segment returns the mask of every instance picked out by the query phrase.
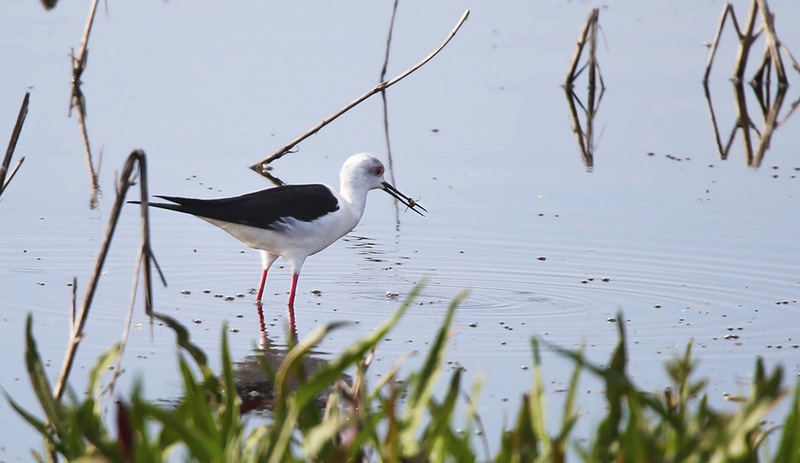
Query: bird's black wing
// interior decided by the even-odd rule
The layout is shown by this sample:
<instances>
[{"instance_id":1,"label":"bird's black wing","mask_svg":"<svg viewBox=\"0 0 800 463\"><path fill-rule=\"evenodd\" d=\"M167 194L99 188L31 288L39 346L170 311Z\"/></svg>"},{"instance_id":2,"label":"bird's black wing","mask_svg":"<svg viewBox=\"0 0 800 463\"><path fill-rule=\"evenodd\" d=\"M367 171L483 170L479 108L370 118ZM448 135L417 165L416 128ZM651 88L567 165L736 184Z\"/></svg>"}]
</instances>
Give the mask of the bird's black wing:
<instances>
[{"instance_id":1,"label":"bird's black wing","mask_svg":"<svg viewBox=\"0 0 800 463\"><path fill-rule=\"evenodd\" d=\"M155 196L176 204L158 203L150 203L151 206L182 212L205 218L223 221L265 229L272 229L280 226L276 223L281 219L290 217L302 221L311 221L339 209L338 201L327 186L317 184L287 185L259 191L236 197L215 199L200 199L166 196Z\"/></svg>"}]
</instances>

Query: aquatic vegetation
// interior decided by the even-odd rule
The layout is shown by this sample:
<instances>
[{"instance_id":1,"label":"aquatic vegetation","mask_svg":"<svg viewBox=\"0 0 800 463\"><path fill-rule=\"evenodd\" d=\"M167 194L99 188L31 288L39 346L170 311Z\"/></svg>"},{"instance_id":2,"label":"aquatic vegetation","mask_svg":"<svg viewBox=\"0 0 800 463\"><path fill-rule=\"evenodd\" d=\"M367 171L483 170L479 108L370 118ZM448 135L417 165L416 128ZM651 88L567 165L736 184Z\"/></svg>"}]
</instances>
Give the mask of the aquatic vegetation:
<instances>
[{"instance_id":1,"label":"aquatic vegetation","mask_svg":"<svg viewBox=\"0 0 800 463\"><path fill-rule=\"evenodd\" d=\"M183 380L183 397L169 409L144 399L139 381L125 399L117 399L115 416L104 413L101 374L120 349L118 344L101 357L90 374L89 393L83 398L73 393L65 403L55 399L41 363L29 316L26 331L26 360L31 383L45 416L26 411L8 397L15 410L45 438L45 455L35 453L39 461L88 458L115 461L164 461L176 458L198 461L539 461L634 461L695 462L720 461L797 461L800 456L800 388L795 387L793 402L781 428L765 429L763 423L769 411L786 396L781 367L768 372L760 359L756 361L751 394L739 403L736 412L722 412L713 408L704 392L705 381L694 379L695 364L690 343L683 356L665 364L673 384L658 394L639 390L626 370L627 358L624 317L618 316L619 341L606 366L592 363L580 352L552 347L576 365L564 401L563 419L555 428L547 423L545 412L546 396L542 381L539 340L532 339L533 380L516 413L516 421L498 437L498 448L493 456L476 408L481 385L464 394L461 368L452 372L443 398L432 393L444 371L443 362L453 316L464 294L453 300L420 368L400 380L397 367L371 387L367 375L371 354L403 315L418 292L418 287L387 322L314 371L306 371L303 361L317 343L340 325L322 326L290 349L277 370L263 366L274 382L274 402L269 422L252 427L241 413L233 362L229 353L226 329L222 333L220 371L212 371L203 352L189 340L189 331L173 320L163 320L176 332L179 348L178 366ZM590 436L576 436L573 431L580 416L575 403L581 374L594 375L604 383L607 413ZM456 412L464 407L467 415L456 420ZM778 437L777 444L766 445L767 437ZM342 380L349 372L353 381Z\"/></svg>"}]
</instances>

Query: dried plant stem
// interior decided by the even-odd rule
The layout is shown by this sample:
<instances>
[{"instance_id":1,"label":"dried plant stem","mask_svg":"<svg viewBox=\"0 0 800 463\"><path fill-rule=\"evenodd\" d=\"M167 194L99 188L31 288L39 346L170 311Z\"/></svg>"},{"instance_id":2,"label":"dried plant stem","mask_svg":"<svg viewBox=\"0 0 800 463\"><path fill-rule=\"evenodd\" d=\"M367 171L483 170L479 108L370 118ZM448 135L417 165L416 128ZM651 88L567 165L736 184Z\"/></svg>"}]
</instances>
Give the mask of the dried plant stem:
<instances>
[{"instance_id":1,"label":"dried plant stem","mask_svg":"<svg viewBox=\"0 0 800 463\"><path fill-rule=\"evenodd\" d=\"M469 10L466 10L461 17L454 28L450 32L446 39L431 53L421 61L401 74L390 80L381 82L375 87L341 109L302 135L293 140L270 156L251 166L254 171L261 173L266 165L273 161L282 157L290 152L290 150L302 141L314 134L337 118L373 95L386 89L403 79L418 69L429 61L434 57L450 42L469 15Z\"/></svg>"},{"instance_id":2,"label":"dried plant stem","mask_svg":"<svg viewBox=\"0 0 800 463\"><path fill-rule=\"evenodd\" d=\"M83 331L105 261L128 189L135 183L133 179L134 169L138 168L140 190L142 238L139 256L139 262L143 270L145 306L146 311L150 316L153 312L152 303L152 291L151 262L156 265L156 269L160 271L150 248L147 176L145 152L137 149L128 157L117 185L117 195L111 213L105 237L96 261L94 271L91 277L80 309L76 309L73 301L73 316L71 322L70 337L58 381L52 394L56 400L60 400L64 392L69 374L80 342L83 336ZM76 291L77 283L73 282L73 292ZM165 280L161 274L162 282Z\"/></svg>"},{"instance_id":3,"label":"dried plant stem","mask_svg":"<svg viewBox=\"0 0 800 463\"><path fill-rule=\"evenodd\" d=\"M730 19L735 29L739 43L734 72L734 78L739 81L744 80L744 74L752 45L762 33L765 33L765 48L763 61L755 80L759 81L764 70L768 67L774 66L779 86L788 86L788 81L781 51L786 52L795 70L800 71L800 67L786 46L782 44L778 38L774 24L774 14L770 10L766 0L752 0L744 28L740 27L733 7L730 3L725 5L711 47L703 81L707 83L725 23ZM759 16L762 24L756 29L756 22Z\"/></svg>"},{"instance_id":4,"label":"dried plant stem","mask_svg":"<svg viewBox=\"0 0 800 463\"><path fill-rule=\"evenodd\" d=\"M26 92L21 105L20 109L2 164L0 167L0 195L1 195L24 161L24 156L19 160L13 168L9 170L11 161L26 117L27 116L30 97L30 93Z\"/></svg>"},{"instance_id":5,"label":"dried plant stem","mask_svg":"<svg viewBox=\"0 0 800 463\"><path fill-rule=\"evenodd\" d=\"M777 36L774 25L774 14L770 12L767 4L767 0L757 0L757 1L765 32L766 48L765 55L769 55L771 62L774 63L777 76L779 83L784 84L788 83L783 62L780 52L780 41Z\"/></svg>"},{"instance_id":6,"label":"dried plant stem","mask_svg":"<svg viewBox=\"0 0 800 463\"><path fill-rule=\"evenodd\" d=\"M90 8L89 13L82 37L81 45L78 52L77 57L73 54L72 58L73 72L72 81L74 85L79 85L81 81L80 78L86 66L88 54L88 42L99 0L93 0Z\"/></svg>"},{"instance_id":7,"label":"dried plant stem","mask_svg":"<svg viewBox=\"0 0 800 463\"><path fill-rule=\"evenodd\" d=\"M599 8L592 8L587 17L584 27L579 36L579 39L572 57L570 67L565 82L565 87L571 87L576 79L582 72L585 68L589 67L589 86L593 88L596 84L596 78L599 77L601 88L604 87L602 77L599 71L599 65L596 59L596 40L597 30L599 23ZM578 67L583 51L588 42L589 48L589 55L586 64L579 69Z\"/></svg>"}]
</instances>

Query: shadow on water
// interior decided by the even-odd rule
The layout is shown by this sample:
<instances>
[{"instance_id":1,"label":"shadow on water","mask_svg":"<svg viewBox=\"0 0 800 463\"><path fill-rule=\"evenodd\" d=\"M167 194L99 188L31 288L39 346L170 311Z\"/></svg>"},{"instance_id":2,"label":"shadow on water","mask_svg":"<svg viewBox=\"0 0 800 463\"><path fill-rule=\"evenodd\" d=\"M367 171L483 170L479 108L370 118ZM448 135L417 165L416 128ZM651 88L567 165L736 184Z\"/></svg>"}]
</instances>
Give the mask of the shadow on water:
<instances>
[{"instance_id":1,"label":"shadow on water","mask_svg":"<svg viewBox=\"0 0 800 463\"><path fill-rule=\"evenodd\" d=\"M261 332L258 348L255 352L236 363L235 379L238 393L242 401L241 408L241 414L257 412L270 412L274 404L275 374L284 362L290 350L287 345L274 342L266 331ZM303 356L301 365L289 381L289 388L293 389L297 386L298 375L310 376L329 363L322 359L328 353L311 351L309 355ZM320 407L324 407L326 401L324 397L318 397L318 403ZM351 383L350 378L343 378L346 382ZM291 333L292 338L296 339L296 333Z\"/></svg>"}]
</instances>

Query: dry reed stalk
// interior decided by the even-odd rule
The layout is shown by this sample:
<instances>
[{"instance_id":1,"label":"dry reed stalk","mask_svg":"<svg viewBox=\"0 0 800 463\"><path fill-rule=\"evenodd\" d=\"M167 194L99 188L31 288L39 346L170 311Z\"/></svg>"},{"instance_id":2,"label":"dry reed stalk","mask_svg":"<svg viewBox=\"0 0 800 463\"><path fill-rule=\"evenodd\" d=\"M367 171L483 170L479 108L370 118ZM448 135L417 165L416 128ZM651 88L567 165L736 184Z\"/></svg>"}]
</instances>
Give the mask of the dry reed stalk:
<instances>
[{"instance_id":1,"label":"dry reed stalk","mask_svg":"<svg viewBox=\"0 0 800 463\"><path fill-rule=\"evenodd\" d=\"M375 87L327 118L268 157L249 167L260 174L265 170L265 166L275 160L280 158L289 153L292 148L324 127L339 117L371 96L388 88L400 81L424 65L439 53L452 39L469 16L469 10L466 10L443 42L431 53L421 61L404 72L388 81L383 81Z\"/></svg>"},{"instance_id":2,"label":"dry reed stalk","mask_svg":"<svg viewBox=\"0 0 800 463\"><path fill-rule=\"evenodd\" d=\"M135 184L133 175L135 168L139 178L141 211L141 227L142 239L137 260L143 271L145 307L147 315L153 315L152 290L152 270L151 263L155 265L161 277L162 281L166 284L151 249L150 242L146 156L142 150L135 150L129 155L117 184L117 195L112 209L103 243L97 257L94 270L89 282L81 307L77 309L75 303L77 288L77 281L73 281L73 293L72 316L70 322L70 337L58 381L54 389L53 395L56 400L61 400L74 360L78 347L83 336L83 330L88 317L92 302L127 192L130 187ZM138 281L138 267L134 284ZM120 357L124 348L124 342L120 350Z\"/></svg>"},{"instance_id":3,"label":"dry reed stalk","mask_svg":"<svg viewBox=\"0 0 800 463\"><path fill-rule=\"evenodd\" d=\"M99 0L93 0L91 4L87 20L82 37L81 45L78 52L77 57L72 52L72 60L73 72L72 81L73 85L79 85L81 76L86 67L88 55L88 42Z\"/></svg>"},{"instance_id":4,"label":"dry reed stalk","mask_svg":"<svg viewBox=\"0 0 800 463\"><path fill-rule=\"evenodd\" d=\"M22 102L14 128L0 169L0 196L12 179L24 161L25 157L20 158L13 168L9 170L11 161L25 120L27 115L30 97L30 92L26 92Z\"/></svg>"},{"instance_id":5,"label":"dry reed stalk","mask_svg":"<svg viewBox=\"0 0 800 463\"><path fill-rule=\"evenodd\" d=\"M763 84L763 76L765 69L774 66L779 86L788 86L788 81L781 51L785 52L791 61L794 68L800 73L800 67L788 48L778 38L774 24L775 14L771 12L766 0L752 0L744 28L740 28L733 6L729 3L725 5L711 47L703 81L707 83L725 24L729 18L733 25L739 42L734 71L734 79L742 81L752 45L763 32L765 36L765 48L761 66L754 79L758 84ZM761 22L760 26L756 29L756 21L760 16Z\"/></svg>"},{"instance_id":6,"label":"dry reed stalk","mask_svg":"<svg viewBox=\"0 0 800 463\"><path fill-rule=\"evenodd\" d=\"M589 85L590 89L596 87L596 82L599 78L601 89L604 85L598 62L596 59L596 42L597 30L599 27L599 8L592 8L587 16L583 29L580 34L565 81L565 86L569 87L573 86L574 82L581 73L588 67L589 71ZM588 42L589 48L587 63L578 69L579 61Z\"/></svg>"}]
</instances>

